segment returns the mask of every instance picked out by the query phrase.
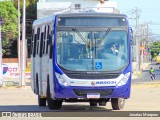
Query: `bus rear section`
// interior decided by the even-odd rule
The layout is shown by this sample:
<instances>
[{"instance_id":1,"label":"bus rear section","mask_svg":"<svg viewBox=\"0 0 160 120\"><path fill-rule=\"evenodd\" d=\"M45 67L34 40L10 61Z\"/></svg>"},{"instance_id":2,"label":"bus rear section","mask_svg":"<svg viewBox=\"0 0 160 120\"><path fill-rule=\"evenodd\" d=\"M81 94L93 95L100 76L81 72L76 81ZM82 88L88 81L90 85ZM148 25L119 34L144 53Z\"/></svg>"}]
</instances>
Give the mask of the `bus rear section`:
<instances>
[{"instance_id":1,"label":"bus rear section","mask_svg":"<svg viewBox=\"0 0 160 120\"><path fill-rule=\"evenodd\" d=\"M40 75L41 74L45 76L46 80L40 80L38 84L40 84L43 92L38 93L39 106L45 106L47 101L49 109L60 109L63 102L89 102L91 106L105 106L107 102L111 101L112 108L115 110L119 110L123 108L125 103L125 99L130 98L131 74L132 68L131 64L130 41L130 35L128 23L126 15L117 14L95 13L80 13L76 14L72 13L69 14L62 14L56 15L54 20L53 26L54 24L52 35L52 58L47 61L50 61L43 64L51 69L46 73L44 73L48 71L40 71Z\"/></svg>"}]
</instances>

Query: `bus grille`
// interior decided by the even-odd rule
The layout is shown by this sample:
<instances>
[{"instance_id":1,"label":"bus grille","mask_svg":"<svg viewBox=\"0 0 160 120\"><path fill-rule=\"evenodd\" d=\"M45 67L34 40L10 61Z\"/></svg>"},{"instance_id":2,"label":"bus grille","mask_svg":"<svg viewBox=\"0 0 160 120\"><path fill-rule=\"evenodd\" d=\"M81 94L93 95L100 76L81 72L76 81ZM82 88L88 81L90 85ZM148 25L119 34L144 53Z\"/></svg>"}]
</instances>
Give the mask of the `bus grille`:
<instances>
[{"instance_id":1,"label":"bus grille","mask_svg":"<svg viewBox=\"0 0 160 120\"><path fill-rule=\"evenodd\" d=\"M87 95L87 93L100 93L100 97L104 97L112 94L113 93L113 89L104 89L98 90L94 90L88 89L90 90L80 89L73 89L74 93L78 96L81 96L86 97Z\"/></svg>"},{"instance_id":2,"label":"bus grille","mask_svg":"<svg viewBox=\"0 0 160 120\"><path fill-rule=\"evenodd\" d=\"M92 79L90 80L95 79L111 79L116 78L120 75L118 74L86 74L82 73L84 74L78 73L80 74L70 73L65 73L69 78L76 79Z\"/></svg>"},{"instance_id":3,"label":"bus grille","mask_svg":"<svg viewBox=\"0 0 160 120\"><path fill-rule=\"evenodd\" d=\"M87 79L91 80L96 79L111 79L116 78L122 73L114 73L100 72L95 72L95 73L91 71L92 72L87 71L89 72L81 71L71 71L67 70L60 66L59 66L68 77L74 79Z\"/></svg>"}]
</instances>

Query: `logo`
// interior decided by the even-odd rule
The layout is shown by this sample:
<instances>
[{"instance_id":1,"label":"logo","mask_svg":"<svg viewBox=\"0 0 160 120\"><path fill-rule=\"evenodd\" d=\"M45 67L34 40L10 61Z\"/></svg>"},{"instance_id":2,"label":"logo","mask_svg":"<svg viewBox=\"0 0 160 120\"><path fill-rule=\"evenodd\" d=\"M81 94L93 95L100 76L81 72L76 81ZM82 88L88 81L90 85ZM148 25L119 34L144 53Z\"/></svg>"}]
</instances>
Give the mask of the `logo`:
<instances>
[{"instance_id":1,"label":"logo","mask_svg":"<svg viewBox=\"0 0 160 120\"><path fill-rule=\"evenodd\" d=\"M96 62L96 65L95 66L97 70L102 69L102 62Z\"/></svg>"},{"instance_id":2,"label":"logo","mask_svg":"<svg viewBox=\"0 0 160 120\"><path fill-rule=\"evenodd\" d=\"M95 82L93 80L91 83L92 86L95 86Z\"/></svg>"},{"instance_id":3,"label":"logo","mask_svg":"<svg viewBox=\"0 0 160 120\"><path fill-rule=\"evenodd\" d=\"M2 117L12 117L11 112L2 112Z\"/></svg>"},{"instance_id":4,"label":"logo","mask_svg":"<svg viewBox=\"0 0 160 120\"><path fill-rule=\"evenodd\" d=\"M116 81L99 81L97 82L95 83L97 84L116 84Z\"/></svg>"},{"instance_id":5,"label":"logo","mask_svg":"<svg viewBox=\"0 0 160 120\"><path fill-rule=\"evenodd\" d=\"M7 73L8 69L8 65L4 64L3 65L3 74Z\"/></svg>"}]
</instances>

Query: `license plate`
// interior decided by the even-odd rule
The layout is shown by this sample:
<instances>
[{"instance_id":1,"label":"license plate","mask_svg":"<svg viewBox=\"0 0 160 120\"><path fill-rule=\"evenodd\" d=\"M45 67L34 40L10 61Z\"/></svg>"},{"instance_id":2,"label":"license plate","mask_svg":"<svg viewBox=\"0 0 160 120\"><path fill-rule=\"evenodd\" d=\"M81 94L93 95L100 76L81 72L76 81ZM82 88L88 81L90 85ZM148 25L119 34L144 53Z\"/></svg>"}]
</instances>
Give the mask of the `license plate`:
<instances>
[{"instance_id":1,"label":"license plate","mask_svg":"<svg viewBox=\"0 0 160 120\"><path fill-rule=\"evenodd\" d=\"M100 98L100 94L98 93L87 93L87 98Z\"/></svg>"}]
</instances>

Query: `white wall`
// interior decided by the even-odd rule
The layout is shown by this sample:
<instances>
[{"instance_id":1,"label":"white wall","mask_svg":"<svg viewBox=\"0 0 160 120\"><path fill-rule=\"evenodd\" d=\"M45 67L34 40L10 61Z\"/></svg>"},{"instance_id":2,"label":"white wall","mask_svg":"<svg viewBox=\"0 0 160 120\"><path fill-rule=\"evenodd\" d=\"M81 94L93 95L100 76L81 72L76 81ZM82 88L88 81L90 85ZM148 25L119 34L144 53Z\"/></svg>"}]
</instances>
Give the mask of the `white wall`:
<instances>
[{"instance_id":1,"label":"white wall","mask_svg":"<svg viewBox=\"0 0 160 120\"><path fill-rule=\"evenodd\" d=\"M19 78L19 72L18 63L3 63L2 66L2 74L4 79L15 78ZM26 78L31 78L30 67L29 65L28 68L27 67L25 73L26 71Z\"/></svg>"},{"instance_id":2,"label":"white wall","mask_svg":"<svg viewBox=\"0 0 160 120\"><path fill-rule=\"evenodd\" d=\"M37 18L40 18L51 15L55 12L66 9L66 7L69 12L68 8L70 8L70 12L71 10L73 13L73 9L75 12L75 4L80 4L81 6L81 12L82 10L86 10L93 9L95 7L97 8L95 9L94 10L102 12L106 11L111 12L113 12L113 8L117 8L117 2L113 1L107 1L103 4L102 4L97 0L40 0L37 4ZM108 9L104 9L105 8L107 7L112 7L112 11L110 8L110 10ZM101 8L101 7L105 7L103 9ZM98 9L100 8L102 9ZM78 11L80 11L79 9Z\"/></svg>"}]
</instances>

